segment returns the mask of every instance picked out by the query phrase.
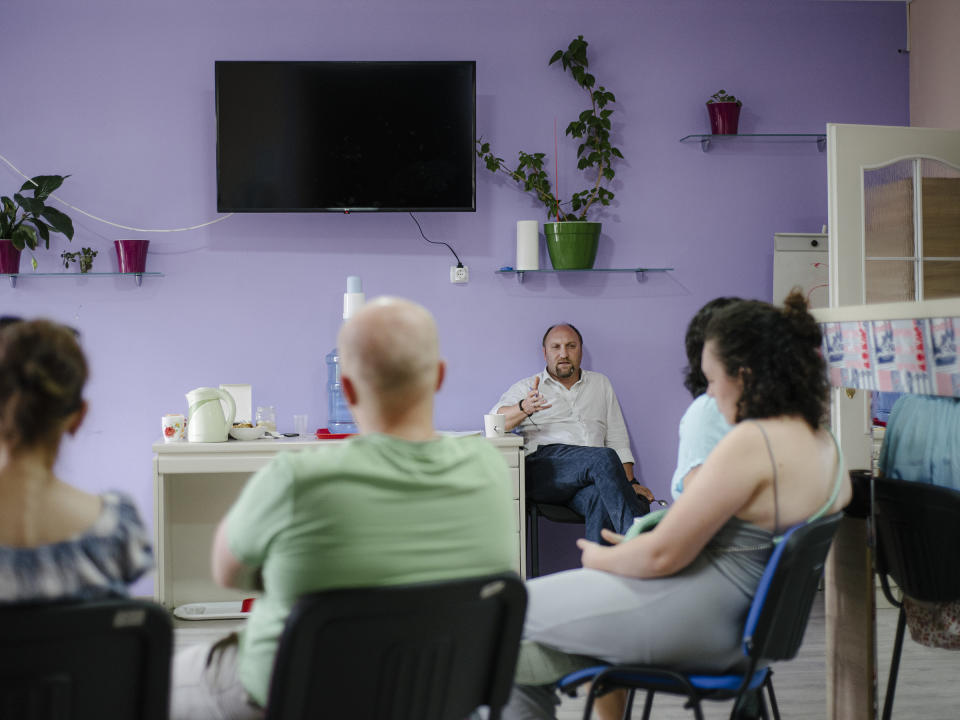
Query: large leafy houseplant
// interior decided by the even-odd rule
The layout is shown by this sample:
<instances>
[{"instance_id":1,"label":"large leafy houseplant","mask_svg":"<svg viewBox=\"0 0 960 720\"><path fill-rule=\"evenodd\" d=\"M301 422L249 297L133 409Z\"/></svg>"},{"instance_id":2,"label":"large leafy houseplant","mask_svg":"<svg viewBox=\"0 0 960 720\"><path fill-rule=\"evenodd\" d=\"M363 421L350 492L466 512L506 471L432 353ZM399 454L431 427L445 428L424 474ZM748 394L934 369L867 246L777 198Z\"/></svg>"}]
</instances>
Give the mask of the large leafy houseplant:
<instances>
[{"instance_id":1,"label":"large leafy houseplant","mask_svg":"<svg viewBox=\"0 0 960 720\"><path fill-rule=\"evenodd\" d=\"M544 165L545 154L520 151L516 167L510 168L502 158L495 155L489 143L481 137L477 142L477 154L490 172L502 172L521 186L523 190L532 192L545 207L548 216L559 221L586 221L589 210L597 203L603 206L609 205L615 194L607 187L615 177L614 160L624 158L620 150L613 145L610 138L613 108L609 106L616 101L613 93L597 83L595 77L588 72L587 43L580 34L565 50L557 50L549 60L550 66L558 61L590 98L590 106L581 112L566 128L565 134L582 141L577 150L577 168L582 171L588 171L591 182L586 188L573 193L569 201L560 201L553 189Z\"/></svg>"},{"instance_id":2,"label":"large leafy houseplant","mask_svg":"<svg viewBox=\"0 0 960 720\"><path fill-rule=\"evenodd\" d=\"M18 251L27 248L34 251L42 238L45 248L49 248L50 232L60 232L72 241L74 233L72 221L66 214L46 204L47 200L54 190L60 187L67 176L53 175L41 175L26 181L12 199L4 195L0 200L0 239L8 239Z\"/></svg>"}]
</instances>

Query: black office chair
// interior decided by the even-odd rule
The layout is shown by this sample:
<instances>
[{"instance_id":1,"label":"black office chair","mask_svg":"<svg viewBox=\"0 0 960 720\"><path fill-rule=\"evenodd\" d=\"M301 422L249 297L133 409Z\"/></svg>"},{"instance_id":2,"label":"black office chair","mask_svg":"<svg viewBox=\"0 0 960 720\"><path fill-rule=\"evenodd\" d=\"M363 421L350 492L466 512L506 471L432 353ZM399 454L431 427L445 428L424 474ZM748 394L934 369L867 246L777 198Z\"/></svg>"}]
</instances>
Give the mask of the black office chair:
<instances>
[{"instance_id":1,"label":"black office chair","mask_svg":"<svg viewBox=\"0 0 960 720\"><path fill-rule=\"evenodd\" d=\"M944 602L960 600L960 571L957 564L957 554L960 549L960 494L956 490L919 482L874 477L874 524L876 539L876 568L884 594L892 605L900 608L882 718L887 720L891 717L906 621L906 615L901 600L894 597L889 580L893 580L904 595L919 601Z\"/></svg>"},{"instance_id":2,"label":"black office chair","mask_svg":"<svg viewBox=\"0 0 960 720\"><path fill-rule=\"evenodd\" d=\"M526 522L529 533L529 542L527 548L527 578L539 577L540 573L539 554L539 521L541 517L554 522L576 524L585 524L585 517L567 506L537 502L527 499L526 506Z\"/></svg>"},{"instance_id":3,"label":"black office chair","mask_svg":"<svg viewBox=\"0 0 960 720\"><path fill-rule=\"evenodd\" d=\"M464 720L476 707L489 706L491 720L498 719L512 687L526 604L526 591L518 575L508 573L492 576L413 585L327 591L302 597L289 615L280 641L268 696L267 720L303 720L316 717L349 718L356 720Z\"/></svg>"},{"instance_id":4,"label":"black office chair","mask_svg":"<svg viewBox=\"0 0 960 720\"><path fill-rule=\"evenodd\" d=\"M685 696L697 720L703 720L701 700L735 700L730 718L738 717L750 695L757 697L762 718L769 718L765 689L775 718L780 718L773 687L769 662L794 658L799 650L818 588L826 557L842 515L839 513L790 529L775 548L767 564L748 614L743 633L742 648L747 660L745 672L724 674L691 672L685 673L653 666L601 665L571 673L559 682L560 689L573 696L581 683L592 681L584 709L584 720L590 720L594 698L614 689L625 688L629 690L625 718L630 719L635 690L646 690L643 719L649 720L655 693L660 692Z\"/></svg>"},{"instance_id":5,"label":"black office chair","mask_svg":"<svg viewBox=\"0 0 960 720\"><path fill-rule=\"evenodd\" d=\"M527 578L540 577L539 550L539 519L542 517L553 522L573 524L585 524L585 517L567 506L533 501L528 499L526 503L526 523L529 535L529 542L527 546ZM662 500L654 500L647 509L664 507L668 504ZM640 498L644 503L647 500Z\"/></svg>"},{"instance_id":6,"label":"black office chair","mask_svg":"<svg viewBox=\"0 0 960 720\"><path fill-rule=\"evenodd\" d=\"M172 626L167 610L152 602L128 599L0 607L0 718L22 720L87 720L92 717L116 720L167 720L172 642Z\"/></svg>"}]
</instances>

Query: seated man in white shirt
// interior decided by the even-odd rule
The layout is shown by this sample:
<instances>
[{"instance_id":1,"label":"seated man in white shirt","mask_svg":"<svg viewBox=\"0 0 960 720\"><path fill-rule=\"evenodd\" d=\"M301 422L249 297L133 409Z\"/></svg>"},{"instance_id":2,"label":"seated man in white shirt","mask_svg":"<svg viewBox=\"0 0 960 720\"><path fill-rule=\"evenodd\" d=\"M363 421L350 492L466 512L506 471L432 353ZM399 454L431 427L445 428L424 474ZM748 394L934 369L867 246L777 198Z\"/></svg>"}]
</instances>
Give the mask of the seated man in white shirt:
<instances>
[{"instance_id":1,"label":"seated man in white shirt","mask_svg":"<svg viewBox=\"0 0 960 720\"><path fill-rule=\"evenodd\" d=\"M549 327L542 341L546 367L541 373L516 382L500 399L493 412L504 414L506 431L521 427L526 445L526 494L530 500L568 506L585 517L586 539L602 543L600 531L605 528L624 534L637 516L647 514L653 494L633 479L633 458L621 409L608 378L602 374L581 369L582 336L574 326L565 323Z\"/></svg>"}]
</instances>

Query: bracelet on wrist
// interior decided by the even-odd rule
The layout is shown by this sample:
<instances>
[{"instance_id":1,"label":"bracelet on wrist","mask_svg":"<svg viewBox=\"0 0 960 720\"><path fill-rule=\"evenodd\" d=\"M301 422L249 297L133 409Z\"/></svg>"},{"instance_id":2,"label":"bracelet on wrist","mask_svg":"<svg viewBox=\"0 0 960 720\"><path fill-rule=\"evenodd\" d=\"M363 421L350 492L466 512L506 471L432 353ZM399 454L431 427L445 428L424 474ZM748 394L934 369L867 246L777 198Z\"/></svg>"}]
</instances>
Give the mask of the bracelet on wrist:
<instances>
[{"instance_id":1,"label":"bracelet on wrist","mask_svg":"<svg viewBox=\"0 0 960 720\"><path fill-rule=\"evenodd\" d=\"M532 413L527 413L524 409L522 404L523 400L521 399L518 403L518 407L522 413L523 412L527 417L530 417Z\"/></svg>"}]
</instances>

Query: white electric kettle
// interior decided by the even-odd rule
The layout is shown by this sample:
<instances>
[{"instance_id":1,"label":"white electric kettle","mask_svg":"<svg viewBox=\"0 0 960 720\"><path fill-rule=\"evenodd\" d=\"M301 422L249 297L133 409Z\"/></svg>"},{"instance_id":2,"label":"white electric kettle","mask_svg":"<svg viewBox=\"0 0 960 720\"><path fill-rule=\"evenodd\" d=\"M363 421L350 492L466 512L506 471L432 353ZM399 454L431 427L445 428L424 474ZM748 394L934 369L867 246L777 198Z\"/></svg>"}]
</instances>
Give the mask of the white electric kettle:
<instances>
[{"instance_id":1,"label":"white electric kettle","mask_svg":"<svg viewBox=\"0 0 960 720\"><path fill-rule=\"evenodd\" d=\"M234 421L236 410L235 402L230 393L216 388L202 387L190 391L185 395L188 403L187 438L189 442L225 442ZM221 402L226 402L229 410L226 417Z\"/></svg>"}]
</instances>

